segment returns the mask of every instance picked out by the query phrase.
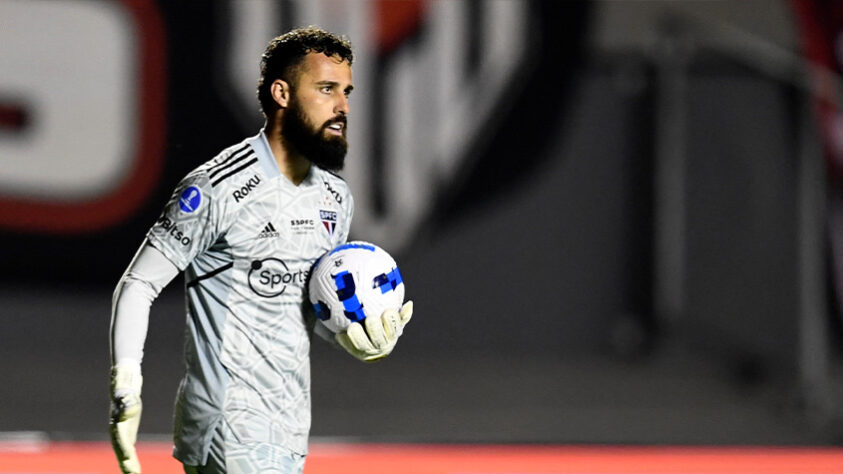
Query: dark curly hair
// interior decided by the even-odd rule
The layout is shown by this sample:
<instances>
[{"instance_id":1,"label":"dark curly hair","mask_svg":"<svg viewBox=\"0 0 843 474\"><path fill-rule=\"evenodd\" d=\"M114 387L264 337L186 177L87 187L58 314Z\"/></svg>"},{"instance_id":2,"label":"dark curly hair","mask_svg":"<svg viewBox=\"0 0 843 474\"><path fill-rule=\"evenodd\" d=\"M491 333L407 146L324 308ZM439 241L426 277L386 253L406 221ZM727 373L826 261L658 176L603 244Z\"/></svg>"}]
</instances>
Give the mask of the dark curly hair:
<instances>
[{"instance_id":1,"label":"dark curly hair","mask_svg":"<svg viewBox=\"0 0 843 474\"><path fill-rule=\"evenodd\" d=\"M263 114L268 117L277 107L271 95L270 88L272 83L279 78L292 84L296 78L297 69L307 54L313 52L322 53L328 56L337 56L351 64L353 60L353 54L351 44L347 38L335 35L315 26L309 26L301 28L297 28L271 40L261 58L260 71L260 77L258 83L257 94Z\"/></svg>"}]
</instances>

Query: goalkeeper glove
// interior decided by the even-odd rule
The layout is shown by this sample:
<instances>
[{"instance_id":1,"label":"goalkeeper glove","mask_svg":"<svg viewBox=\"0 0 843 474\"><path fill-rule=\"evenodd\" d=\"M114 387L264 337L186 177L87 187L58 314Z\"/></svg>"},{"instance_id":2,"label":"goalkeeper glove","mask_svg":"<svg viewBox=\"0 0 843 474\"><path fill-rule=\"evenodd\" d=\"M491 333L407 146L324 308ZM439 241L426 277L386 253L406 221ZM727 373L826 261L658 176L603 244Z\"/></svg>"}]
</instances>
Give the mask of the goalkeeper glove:
<instances>
[{"instance_id":1,"label":"goalkeeper glove","mask_svg":"<svg viewBox=\"0 0 843 474\"><path fill-rule=\"evenodd\" d=\"M383 358L390 354L403 332L404 327L412 317L413 309L413 301L409 301L402 306L400 312L393 309L384 311L379 317L368 317L363 320L366 329L358 322L352 322L345 331L335 334L336 341L350 354L362 361L369 362L375 361Z\"/></svg>"},{"instance_id":2,"label":"goalkeeper glove","mask_svg":"<svg viewBox=\"0 0 843 474\"><path fill-rule=\"evenodd\" d=\"M135 446L142 411L141 394L142 378L139 366L123 365L115 365L111 372L111 397L110 434L113 447L123 474L136 474L141 473L141 469Z\"/></svg>"}]
</instances>

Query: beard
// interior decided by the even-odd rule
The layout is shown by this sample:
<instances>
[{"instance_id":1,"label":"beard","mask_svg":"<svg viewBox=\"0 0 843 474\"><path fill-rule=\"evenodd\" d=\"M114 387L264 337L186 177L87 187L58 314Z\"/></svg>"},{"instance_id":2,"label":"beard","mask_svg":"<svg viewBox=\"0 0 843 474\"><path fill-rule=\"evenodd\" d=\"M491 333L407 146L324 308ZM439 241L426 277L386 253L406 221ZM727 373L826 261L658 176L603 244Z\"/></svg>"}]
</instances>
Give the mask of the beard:
<instances>
[{"instance_id":1,"label":"beard","mask_svg":"<svg viewBox=\"0 0 843 474\"><path fill-rule=\"evenodd\" d=\"M301 109L294 100L288 108L282 119L282 138L294 151L308 159L312 164L329 171L339 171L343 169L348 146L346 138L347 123L344 115L337 116L318 127L311 126ZM343 123L342 137L325 136L324 132L327 127L336 122Z\"/></svg>"}]
</instances>

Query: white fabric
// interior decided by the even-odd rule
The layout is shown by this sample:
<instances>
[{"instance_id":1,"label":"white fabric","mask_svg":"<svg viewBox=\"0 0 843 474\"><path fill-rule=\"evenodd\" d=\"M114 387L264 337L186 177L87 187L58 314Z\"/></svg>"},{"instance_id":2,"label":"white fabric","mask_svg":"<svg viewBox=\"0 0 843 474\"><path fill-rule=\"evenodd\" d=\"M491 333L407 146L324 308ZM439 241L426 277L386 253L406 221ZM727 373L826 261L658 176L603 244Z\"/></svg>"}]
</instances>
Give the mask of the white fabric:
<instances>
[{"instance_id":1,"label":"white fabric","mask_svg":"<svg viewBox=\"0 0 843 474\"><path fill-rule=\"evenodd\" d=\"M140 370L143 354L143 347L147 332L151 304L160 293L162 289L178 275L179 269L159 251L145 240L141 246L115 289L112 304L111 339L112 365L131 366Z\"/></svg>"},{"instance_id":2,"label":"white fabric","mask_svg":"<svg viewBox=\"0 0 843 474\"><path fill-rule=\"evenodd\" d=\"M227 148L183 178L147 235L150 243L184 272L186 305L185 377L177 395L174 419L174 455L186 465L201 465L206 462L213 433L221 418L225 419L237 439L244 444L270 443L305 455L310 424L310 324L303 313L307 276L316 258L346 241L353 213L353 199L344 180L312 165L305 179L296 185L281 173L264 132Z\"/></svg>"}]
</instances>

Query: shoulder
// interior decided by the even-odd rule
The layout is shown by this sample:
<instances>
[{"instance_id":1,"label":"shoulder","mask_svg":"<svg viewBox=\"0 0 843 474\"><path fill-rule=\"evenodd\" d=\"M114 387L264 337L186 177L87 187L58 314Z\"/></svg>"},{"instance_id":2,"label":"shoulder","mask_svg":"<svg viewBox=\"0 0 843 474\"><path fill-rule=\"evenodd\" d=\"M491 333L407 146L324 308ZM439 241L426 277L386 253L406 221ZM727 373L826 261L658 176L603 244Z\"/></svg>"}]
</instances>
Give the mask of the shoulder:
<instances>
[{"instance_id":1,"label":"shoulder","mask_svg":"<svg viewBox=\"0 0 843 474\"><path fill-rule=\"evenodd\" d=\"M248 174L258 168L258 158L253 145L253 139L247 139L221 151L217 156L200 166L195 172L206 176L210 186L214 188L230 186L232 179L236 181L238 177Z\"/></svg>"},{"instance_id":2,"label":"shoulder","mask_svg":"<svg viewBox=\"0 0 843 474\"><path fill-rule=\"evenodd\" d=\"M214 157L196 168L187 175L180 185L180 189L185 189L190 186L200 187L205 194L214 197L221 197L232 194L234 190L245 188L250 189L263 181L263 174L253 143L254 139L250 138L224 149Z\"/></svg>"},{"instance_id":3,"label":"shoulder","mask_svg":"<svg viewBox=\"0 0 843 474\"><path fill-rule=\"evenodd\" d=\"M239 201L234 192L246 188L246 194L253 188L264 181L255 151L252 145L252 139L246 139L219 152L216 156L195 168L180 181L173 196L181 201L192 199L202 203L221 205L229 200Z\"/></svg>"}]
</instances>

